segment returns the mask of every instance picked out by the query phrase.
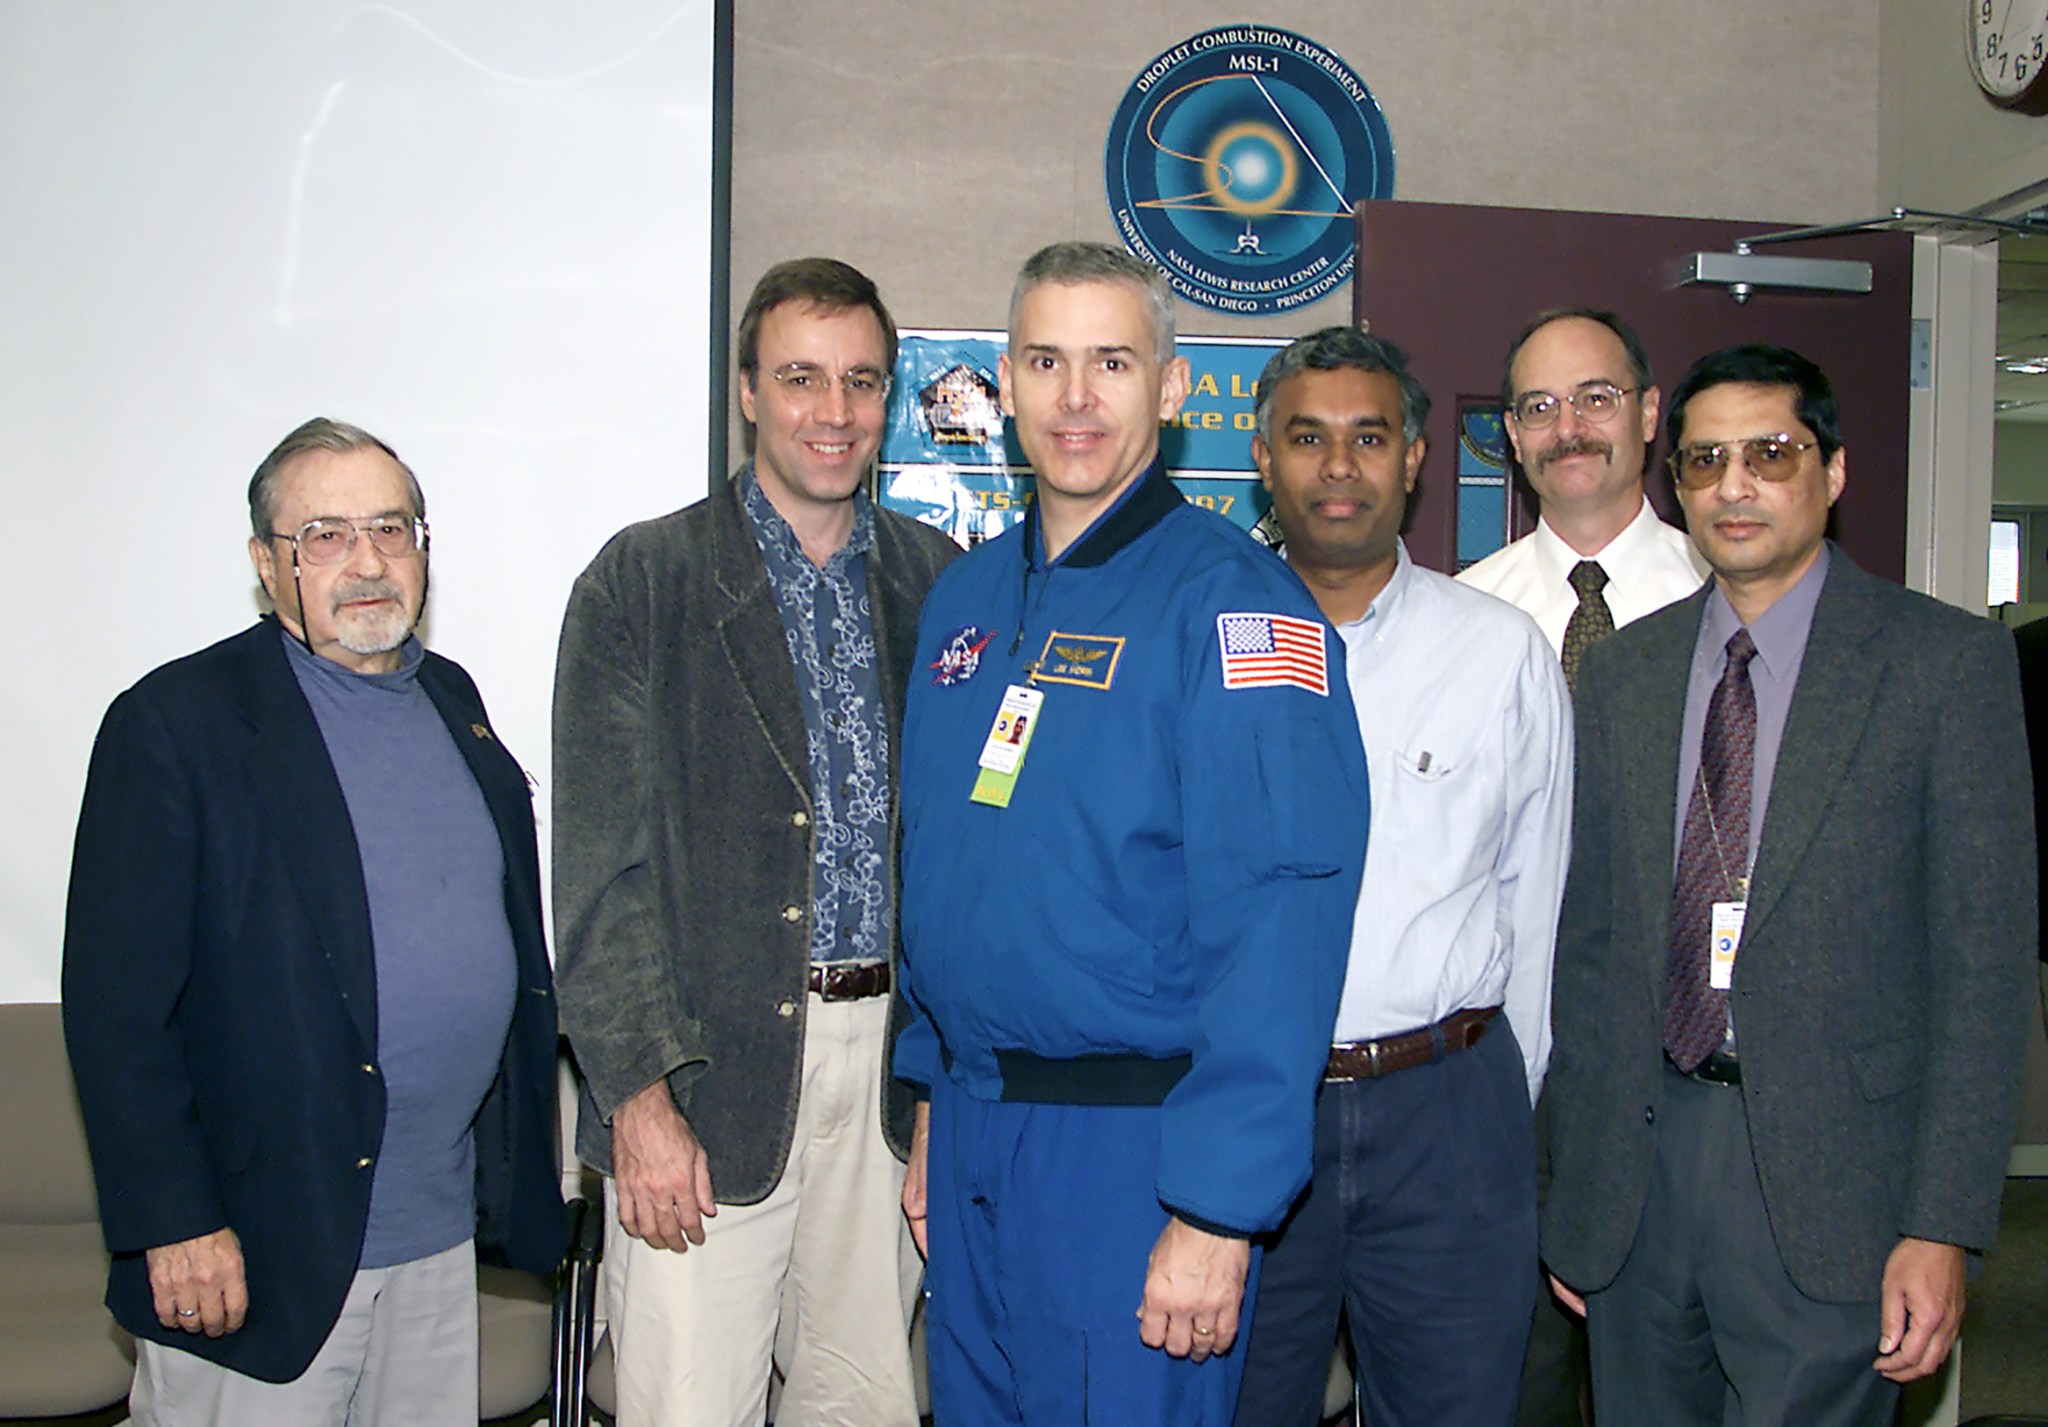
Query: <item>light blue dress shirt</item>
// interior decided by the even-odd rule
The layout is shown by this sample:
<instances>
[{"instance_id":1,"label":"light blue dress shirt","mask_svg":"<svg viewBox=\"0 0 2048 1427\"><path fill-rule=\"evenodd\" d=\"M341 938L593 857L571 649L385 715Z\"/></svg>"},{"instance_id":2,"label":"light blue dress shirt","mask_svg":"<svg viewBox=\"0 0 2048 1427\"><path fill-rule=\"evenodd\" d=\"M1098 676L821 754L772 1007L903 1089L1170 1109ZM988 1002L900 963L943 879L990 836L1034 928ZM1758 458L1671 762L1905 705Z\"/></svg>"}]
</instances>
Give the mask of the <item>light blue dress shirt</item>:
<instances>
[{"instance_id":1,"label":"light blue dress shirt","mask_svg":"<svg viewBox=\"0 0 2048 1427\"><path fill-rule=\"evenodd\" d=\"M1533 1103L1550 1055L1549 1002L1557 917L1569 855L1573 754L1569 698L1557 659L1532 618L1500 600L1413 565L1403 545L1394 576L1360 620L1339 626L1373 792L1373 816L1336 1036L1338 1042L1372 1039L1428 1025L1462 1009L1501 1005L1522 1049Z\"/></svg>"}]
</instances>

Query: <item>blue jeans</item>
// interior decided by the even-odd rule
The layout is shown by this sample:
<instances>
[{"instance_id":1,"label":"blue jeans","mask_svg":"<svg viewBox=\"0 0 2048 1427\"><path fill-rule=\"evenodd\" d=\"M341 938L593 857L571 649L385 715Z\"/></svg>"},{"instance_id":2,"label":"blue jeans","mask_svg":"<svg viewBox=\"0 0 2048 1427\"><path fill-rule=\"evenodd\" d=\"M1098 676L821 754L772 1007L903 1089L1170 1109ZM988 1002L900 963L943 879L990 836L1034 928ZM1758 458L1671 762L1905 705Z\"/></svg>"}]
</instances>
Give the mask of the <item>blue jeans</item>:
<instances>
[{"instance_id":1,"label":"blue jeans","mask_svg":"<svg viewBox=\"0 0 2048 1427\"><path fill-rule=\"evenodd\" d=\"M1513 1421L1537 1284L1537 1261L1533 1125L1522 1055L1505 1018L1499 1018L1475 1047L1373 1080L1325 1083L1318 1104L1314 1180L1265 1256L1237 1420L1239 1427L1310 1427L1318 1421L1341 1309L1347 1320L1371 1427L1508 1427Z\"/></svg>"}]
</instances>

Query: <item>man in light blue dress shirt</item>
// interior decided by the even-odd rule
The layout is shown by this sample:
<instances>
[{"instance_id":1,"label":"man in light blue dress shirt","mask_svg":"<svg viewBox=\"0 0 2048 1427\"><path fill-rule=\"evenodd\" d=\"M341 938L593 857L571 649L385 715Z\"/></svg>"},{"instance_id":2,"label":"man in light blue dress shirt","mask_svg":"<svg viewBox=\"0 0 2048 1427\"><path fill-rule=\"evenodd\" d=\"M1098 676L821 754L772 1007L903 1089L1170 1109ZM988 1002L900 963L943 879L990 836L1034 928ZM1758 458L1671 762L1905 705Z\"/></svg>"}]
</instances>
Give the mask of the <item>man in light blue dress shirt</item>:
<instances>
[{"instance_id":1,"label":"man in light blue dress shirt","mask_svg":"<svg viewBox=\"0 0 2048 1427\"><path fill-rule=\"evenodd\" d=\"M1343 996L1318 1110L1314 1181L1266 1255L1237 1420L1240 1425L1314 1423L1341 1306L1349 1323L1369 1420L1379 1426L1511 1423L1536 1287L1533 1105L1547 1062L1551 954L1567 853L1573 767L1569 701L1559 664L1535 621L1506 603L1412 564L1398 534L1426 449L1421 433L1430 402L1397 346L1346 327L1304 336L1274 358L1261 377L1253 451L1286 541L1286 556L1341 636L1376 803Z\"/></svg>"}]
</instances>

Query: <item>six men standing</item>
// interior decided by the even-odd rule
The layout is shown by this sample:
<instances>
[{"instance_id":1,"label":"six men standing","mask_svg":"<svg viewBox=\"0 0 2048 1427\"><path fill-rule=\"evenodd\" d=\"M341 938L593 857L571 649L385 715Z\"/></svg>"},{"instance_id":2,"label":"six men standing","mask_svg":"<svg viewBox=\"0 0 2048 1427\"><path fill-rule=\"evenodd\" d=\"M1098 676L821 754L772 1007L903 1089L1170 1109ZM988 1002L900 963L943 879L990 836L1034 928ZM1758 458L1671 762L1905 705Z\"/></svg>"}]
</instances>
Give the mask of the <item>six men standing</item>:
<instances>
[{"instance_id":1,"label":"six men standing","mask_svg":"<svg viewBox=\"0 0 2048 1427\"><path fill-rule=\"evenodd\" d=\"M1543 506L1537 531L1454 581L1414 566L1398 537L1423 461L1428 396L1391 342L1335 327L1290 344L1261 377L1253 450L1295 573L1173 490L1157 442L1189 389L1164 278L1116 248L1068 242L1035 254L1015 285L1000 395L1039 483L1025 522L970 554L870 499L897 334L871 281L823 258L778 264L750 296L736 344L751 461L706 501L619 533L576 583L561 636L555 708L557 984L584 1092L578 1151L607 1175L606 1291L624 1423L760 1422L778 1368L781 1423L914 1423L903 1225L927 1252L934 1404L943 1423L1313 1422L1341 1307L1373 1423L1511 1422L1538 1282L1533 1118L1557 1024L1542 1251L1561 1299L1590 1311L1595 1405L1614 1421L1877 1423L1955 1339L1966 1255L1991 1241L2015 1091L2033 877L2013 655L2002 631L1866 576L1823 539L1847 467L1827 378L1784 348L1732 348L1694 364L1666 419L1690 540L1658 521L1642 491L1660 403L1640 342L1612 313L1546 312L1508 354L1507 434ZM137 1420L307 1421L458 1420L475 1410L472 1239L534 1268L560 1248L549 1125L553 1021L527 798L464 675L410 638L426 588L424 502L394 454L356 429L315 421L286 439L251 482L252 558L278 613L272 623L150 676L108 713L81 816L66 947L66 1016L115 1262L108 1301L144 1340ZM282 787L303 828L266 839Z\"/></svg>"}]
</instances>

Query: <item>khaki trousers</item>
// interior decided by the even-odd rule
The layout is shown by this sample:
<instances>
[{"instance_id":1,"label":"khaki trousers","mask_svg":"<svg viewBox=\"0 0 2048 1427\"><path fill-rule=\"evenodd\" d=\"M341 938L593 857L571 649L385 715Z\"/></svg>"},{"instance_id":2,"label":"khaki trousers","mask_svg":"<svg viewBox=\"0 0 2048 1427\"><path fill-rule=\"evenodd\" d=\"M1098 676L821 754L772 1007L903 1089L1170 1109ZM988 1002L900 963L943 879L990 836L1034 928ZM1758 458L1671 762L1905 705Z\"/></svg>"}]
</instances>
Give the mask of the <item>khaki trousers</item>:
<instances>
[{"instance_id":1,"label":"khaki trousers","mask_svg":"<svg viewBox=\"0 0 2048 1427\"><path fill-rule=\"evenodd\" d=\"M651 1248L618 1227L615 1188L607 1181L607 1226L603 1280L616 1365L619 1427L760 1427L766 1415L772 1367L784 1376L776 1427L918 1427L907 1339L917 1277L900 1206L903 1169L883 1138L879 1110L889 997L830 1003L809 996L797 1120L783 1177L763 1202L745 1207L723 1203L705 1223L706 1241L682 1254ZM715 1195L719 1164L710 1164Z\"/></svg>"},{"instance_id":2,"label":"khaki trousers","mask_svg":"<svg viewBox=\"0 0 2048 1427\"><path fill-rule=\"evenodd\" d=\"M133 1427L471 1427L479 1416L478 1295L473 1242L466 1241L446 1251L401 1265L356 1271L338 1322L305 1372L288 1383L269 1383L222 1367L183 1350L138 1339L137 1371L130 1401Z\"/></svg>"}]
</instances>

